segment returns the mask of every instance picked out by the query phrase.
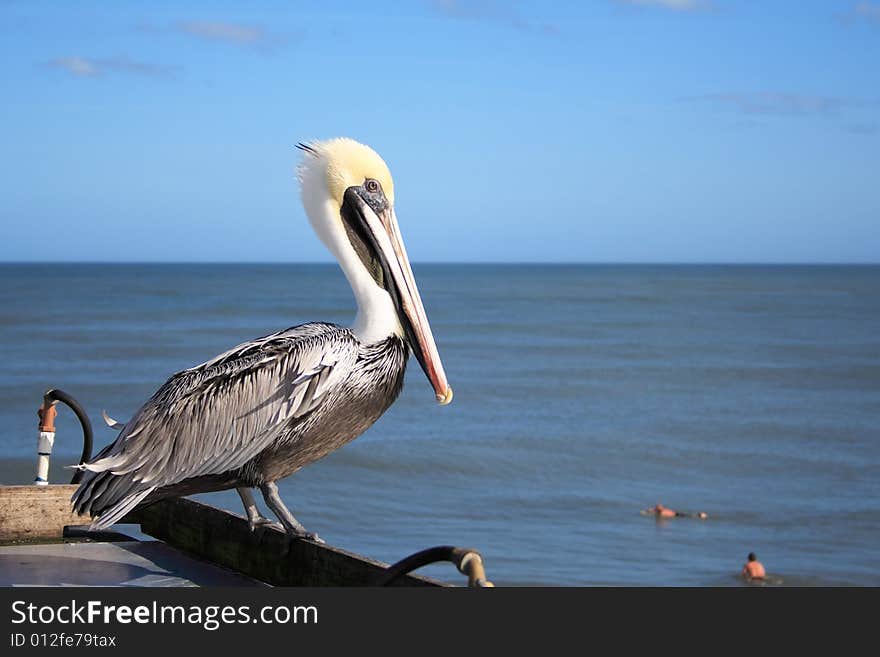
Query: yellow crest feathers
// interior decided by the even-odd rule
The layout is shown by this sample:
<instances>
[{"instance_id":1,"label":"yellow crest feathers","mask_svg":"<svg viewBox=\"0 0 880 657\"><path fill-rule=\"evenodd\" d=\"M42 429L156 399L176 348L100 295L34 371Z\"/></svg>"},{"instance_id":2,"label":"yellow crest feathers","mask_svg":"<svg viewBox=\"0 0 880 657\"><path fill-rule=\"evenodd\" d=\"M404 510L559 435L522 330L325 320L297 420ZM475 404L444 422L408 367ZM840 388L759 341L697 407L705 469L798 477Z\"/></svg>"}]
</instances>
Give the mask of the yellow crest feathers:
<instances>
[{"instance_id":1,"label":"yellow crest feathers","mask_svg":"<svg viewBox=\"0 0 880 657\"><path fill-rule=\"evenodd\" d=\"M337 138L329 140L298 145L306 153L301 168L313 167L314 158L325 165L326 184L331 197L341 204L345 190L349 187L363 184L366 178L371 178L378 181L390 203L394 204L394 192L392 176L385 162L372 148L349 138Z\"/></svg>"}]
</instances>

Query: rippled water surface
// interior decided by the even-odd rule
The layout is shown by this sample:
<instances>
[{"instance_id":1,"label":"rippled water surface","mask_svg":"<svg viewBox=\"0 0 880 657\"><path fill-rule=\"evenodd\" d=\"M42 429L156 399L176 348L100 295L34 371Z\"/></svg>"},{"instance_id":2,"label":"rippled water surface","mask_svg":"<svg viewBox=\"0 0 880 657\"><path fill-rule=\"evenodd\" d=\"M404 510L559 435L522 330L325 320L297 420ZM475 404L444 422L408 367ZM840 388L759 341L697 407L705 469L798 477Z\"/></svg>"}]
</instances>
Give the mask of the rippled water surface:
<instances>
[{"instance_id":1,"label":"rippled water surface","mask_svg":"<svg viewBox=\"0 0 880 657\"><path fill-rule=\"evenodd\" d=\"M754 550L778 583L807 585L880 584L880 267L422 265L415 271L456 401L440 408L414 360L401 398L371 430L347 447L280 483L282 494L301 521L332 543L388 562L435 543L469 545L482 549L490 575L498 584L732 585L747 553ZM306 321L351 322L353 301L343 277L333 265L0 265L0 472L5 483L31 481L36 430L34 413L44 389L58 386L82 400L96 426L98 446L115 437L99 419L102 408L123 421L172 373L205 360L239 342ZM68 477L60 465L76 461L80 431L67 413L61 418L52 474L56 482ZM637 512L659 501L674 508L710 513L707 521L680 519L659 523ZM229 491L204 497L238 512L238 496ZM437 567L429 573L455 581L454 573Z\"/></svg>"}]
</instances>

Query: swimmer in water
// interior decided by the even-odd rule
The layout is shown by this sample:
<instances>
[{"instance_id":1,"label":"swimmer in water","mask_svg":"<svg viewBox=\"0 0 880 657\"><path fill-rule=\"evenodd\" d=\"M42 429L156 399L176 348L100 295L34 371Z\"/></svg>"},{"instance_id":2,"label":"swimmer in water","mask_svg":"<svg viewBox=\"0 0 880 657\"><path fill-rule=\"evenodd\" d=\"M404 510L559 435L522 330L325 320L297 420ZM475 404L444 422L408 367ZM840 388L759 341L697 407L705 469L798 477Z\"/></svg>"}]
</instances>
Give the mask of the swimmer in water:
<instances>
[{"instance_id":1,"label":"swimmer in water","mask_svg":"<svg viewBox=\"0 0 880 657\"><path fill-rule=\"evenodd\" d=\"M680 515L680 512L664 507L661 503L657 503L650 511L658 517L665 518L676 517Z\"/></svg>"},{"instance_id":2,"label":"swimmer in water","mask_svg":"<svg viewBox=\"0 0 880 657\"><path fill-rule=\"evenodd\" d=\"M667 508L659 502L654 507L646 509L641 512L644 515L653 515L658 518L689 517L701 519L708 519L708 514L704 512L692 513L686 513Z\"/></svg>"},{"instance_id":3,"label":"swimmer in water","mask_svg":"<svg viewBox=\"0 0 880 657\"><path fill-rule=\"evenodd\" d=\"M752 552L748 554L747 561L743 568L742 573L743 577L749 580L764 580L766 576L766 573L763 565L757 559L756 554Z\"/></svg>"}]
</instances>

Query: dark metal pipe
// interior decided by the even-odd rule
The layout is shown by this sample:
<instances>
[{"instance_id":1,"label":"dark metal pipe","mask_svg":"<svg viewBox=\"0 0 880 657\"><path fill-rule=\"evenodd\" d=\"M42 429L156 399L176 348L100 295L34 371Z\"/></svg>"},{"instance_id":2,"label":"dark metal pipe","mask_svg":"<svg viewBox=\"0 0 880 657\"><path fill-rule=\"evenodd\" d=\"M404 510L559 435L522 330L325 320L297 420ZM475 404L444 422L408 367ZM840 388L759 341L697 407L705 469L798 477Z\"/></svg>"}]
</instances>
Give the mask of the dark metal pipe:
<instances>
[{"instance_id":1,"label":"dark metal pipe","mask_svg":"<svg viewBox=\"0 0 880 657\"><path fill-rule=\"evenodd\" d=\"M68 406L76 415L81 425L83 433L83 447L79 465L81 465L88 461L91 457L93 445L93 436L92 427L89 418L80 404L70 394L58 389L51 389L45 393L43 400L43 406L47 408L50 405L56 402L60 402ZM78 484L84 475L84 471L77 470L71 480L70 484Z\"/></svg>"},{"instance_id":2,"label":"dark metal pipe","mask_svg":"<svg viewBox=\"0 0 880 657\"><path fill-rule=\"evenodd\" d=\"M445 545L446 546L437 546L420 551L401 560L389 567L377 580L376 586L389 586L398 578L410 572L427 565L443 561L448 561L454 564L458 570L469 577L469 585L479 587L492 587L492 583L486 580L480 553L472 548L463 548Z\"/></svg>"}]
</instances>

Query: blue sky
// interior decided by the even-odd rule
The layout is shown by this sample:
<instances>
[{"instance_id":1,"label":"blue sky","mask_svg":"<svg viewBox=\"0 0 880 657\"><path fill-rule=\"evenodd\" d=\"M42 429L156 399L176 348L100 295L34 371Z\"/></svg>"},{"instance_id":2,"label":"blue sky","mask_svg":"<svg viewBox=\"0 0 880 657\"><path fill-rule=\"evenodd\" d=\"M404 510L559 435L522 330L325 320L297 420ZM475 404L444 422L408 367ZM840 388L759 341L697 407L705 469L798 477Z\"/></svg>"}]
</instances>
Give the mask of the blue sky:
<instances>
[{"instance_id":1,"label":"blue sky","mask_svg":"<svg viewBox=\"0 0 880 657\"><path fill-rule=\"evenodd\" d=\"M177 261L325 261L330 259L306 223L294 177L297 141L345 135L370 143L385 157L395 177L398 217L413 261L742 262L880 262L880 1L597 0L590 2L504 2L456 0L325 2L4 2L0 7L0 46L3 86L0 260Z\"/></svg>"}]
</instances>

